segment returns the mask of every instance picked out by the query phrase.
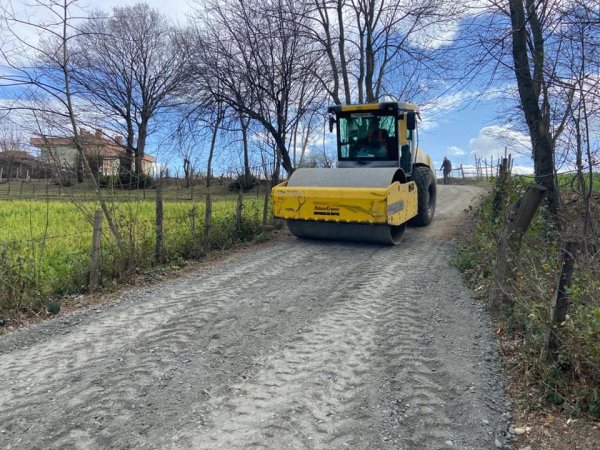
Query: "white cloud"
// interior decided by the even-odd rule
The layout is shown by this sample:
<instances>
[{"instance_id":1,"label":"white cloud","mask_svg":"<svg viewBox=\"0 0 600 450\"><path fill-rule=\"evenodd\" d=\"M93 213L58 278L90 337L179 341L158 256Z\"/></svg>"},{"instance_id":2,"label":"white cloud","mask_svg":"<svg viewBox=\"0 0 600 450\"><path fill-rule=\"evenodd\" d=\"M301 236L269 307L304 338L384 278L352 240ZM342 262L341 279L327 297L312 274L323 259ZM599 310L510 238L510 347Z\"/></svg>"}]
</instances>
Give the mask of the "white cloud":
<instances>
[{"instance_id":1,"label":"white cloud","mask_svg":"<svg viewBox=\"0 0 600 450\"><path fill-rule=\"evenodd\" d=\"M482 128L477 136L469 140L470 153L484 158L495 157L504 155L505 149L514 156L513 158L531 154L531 142L529 136L523 133L513 129L511 125L493 125Z\"/></svg>"},{"instance_id":2,"label":"white cloud","mask_svg":"<svg viewBox=\"0 0 600 450\"><path fill-rule=\"evenodd\" d=\"M513 164L512 173L513 174L526 175L530 175L534 173L534 170L532 166L526 166L522 165L514 166Z\"/></svg>"},{"instance_id":3,"label":"white cloud","mask_svg":"<svg viewBox=\"0 0 600 450\"><path fill-rule=\"evenodd\" d=\"M481 101L491 101L506 96L508 91L513 88L506 86L499 86L495 88L490 88L483 90L468 90L449 93L432 99L420 106L420 111L423 113L419 128L423 131L429 131L434 129L449 116L455 116L457 112L466 108L470 103Z\"/></svg>"},{"instance_id":4,"label":"white cloud","mask_svg":"<svg viewBox=\"0 0 600 450\"><path fill-rule=\"evenodd\" d=\"M422 29L416 31L410 34L409 39L413 45L426 49L435 50L454 43L459 29L459 20L449 20L442 22L436 22L429 25L425 25Z\"/></svg>"},{"instance_id":5,"label":"white cloud","mask_svg":"<svg viewBox=\"0 0 600 450\"><path fill-rule=\"evenodd\" d=\"M454 111L466 102L472 95L470 92L461 91L438 97L420 106L421 118L419 125L419 129L426 132L436 128L439 124L439 120L452 111Z\"/></svg>"},{"instance_id":6,"label":"white cloud","mask_svg":"<svg viewBox=\"0 0 600 450\"><path fill-rule=\"evenodd\" d=\"M448 155L453 156L463 156L465 155L465 151L461 148L457 146L449 146L447 150Z\"/></svg>"}]
</instances>

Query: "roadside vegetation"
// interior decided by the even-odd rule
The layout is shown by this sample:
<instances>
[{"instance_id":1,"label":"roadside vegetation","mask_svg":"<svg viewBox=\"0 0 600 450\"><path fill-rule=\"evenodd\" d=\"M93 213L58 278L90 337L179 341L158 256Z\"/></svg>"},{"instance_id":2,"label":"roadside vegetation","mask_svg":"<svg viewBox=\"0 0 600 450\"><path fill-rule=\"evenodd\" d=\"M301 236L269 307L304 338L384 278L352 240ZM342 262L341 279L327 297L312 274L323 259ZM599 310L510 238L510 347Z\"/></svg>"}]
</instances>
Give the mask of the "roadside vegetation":
<instances>
[{"instance_id":1,"label":"roadside vegetation","mask_svg":"<svg viewBox=\"0 0 600 450\"><path fill-rule=\"evenodd\" d=\"M62 188L67 201L42 195L24 200L3 200L0 209L0 325L15 325L23 318L57 312L61 295L88 292L94 215L98 207L92 199L85 202L82 188L72 192ZM125 244L124 251L120 250L112 240L104 219L100 253L100 287L105 289L127 280L133 275L159 264L178 266L188 260L200 259L212 251L230 248L252 240L268 239L269 227L263 224L264 198L258 191L246 194L239 203L238 196L219 189L213 197L210 233L205 234L205 205L200 194L196 200L183 200L186 190L173 186L165 190L162 223L163 231L161 261L156 258L157 236L155 190L146 191L147 200L136 198L141 192L128 201L122 191L107 201L111 212L117 223ZM84 195L93 199L93 192Z\"/></svg>"},{"instance_id":2,"label":"roadside vegetation","mask_svg":"<svg viewBox=\"0 0 600 450\"><path fill-rule=\"evenodd\" d=\"M589 416L600 419L600 253L600 234L584 232L586 211L580 196L574 188L573 175L561 175L558 182L562 192L561 225L558 229L546 205L542 205L522 240L519 257L511 261L513 275L503 286L504 295L510 298L512 307L496 310L497 329L501 339L505 360L518 375L522 382L531 388L521 392L517 407L526 410L542 406L558 405L567 416ZM478 297L487 302L493 290L499 242L507 217L515 203L521 198L532 181L530 177L515 176L508 181L500 212L494 208L495 188L485 196L470 226L465 230L455 263L465 275ZM574 268L566 290L568 309L565 320L554 324L552 300L556 298L564 260L562 256L566 241L578 243L577 248L573 250ZM600 217L600 177L594 173L594 189L590 197L591 218ZM548 332L559 335L559 345L555 357L548 358Z\"/></svg>"}]
</instances>

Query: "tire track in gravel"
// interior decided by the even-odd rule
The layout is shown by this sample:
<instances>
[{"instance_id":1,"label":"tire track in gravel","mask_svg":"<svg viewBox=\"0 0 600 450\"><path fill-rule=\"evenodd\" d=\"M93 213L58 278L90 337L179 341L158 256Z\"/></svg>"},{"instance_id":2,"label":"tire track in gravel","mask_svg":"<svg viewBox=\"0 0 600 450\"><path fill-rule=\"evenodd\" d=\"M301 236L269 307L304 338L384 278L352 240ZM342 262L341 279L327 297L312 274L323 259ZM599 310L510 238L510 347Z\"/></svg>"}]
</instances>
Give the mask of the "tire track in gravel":
<instances>
[{"instance_id":1,"label":"tire track in gravel","mask_svg":"<svg viewBox=\"0 0 600 450\"><path fill-rule=\"evenodd\" d=\"M393 274L395 266L386 264L382 271L377 264L391 262L389 256L385 261L369 259L360 263L367 270L361 270L360 278L344 289L346 300L327 316L306 327L274 358L269 359L267 366L251 379L233 386L234 398L227 395L213 399L212 406L218 413L213 420L217 426L194 444L200 448L233 448L243 442L250 446L275 448L280 444L281 432L285 432L287 448L313 447L335 448L345 445L368 445L373 439L373 430L378 427L368 416L370 393L369 371L374 343L376 315L386 300L381 294L382 286Z\"/></svg>"},{"instance_id":2,"label":"tire track in gravel","mask_svg":"<svg viewBox=\"0 0 600 450\"><path fill-rule=\"evenodd\" d=\"M489 448L504 433L506 413L493 343L485 313L472 299L447 262L452 248L443 241L476 189L450 186L440 189L438 215L432 227L411 230L398 248L289 240L242 256L210 273L190 276L126 296L121 302L68 315L0 338L0 448L338 448Z\"/></svg>"}]
</instances>

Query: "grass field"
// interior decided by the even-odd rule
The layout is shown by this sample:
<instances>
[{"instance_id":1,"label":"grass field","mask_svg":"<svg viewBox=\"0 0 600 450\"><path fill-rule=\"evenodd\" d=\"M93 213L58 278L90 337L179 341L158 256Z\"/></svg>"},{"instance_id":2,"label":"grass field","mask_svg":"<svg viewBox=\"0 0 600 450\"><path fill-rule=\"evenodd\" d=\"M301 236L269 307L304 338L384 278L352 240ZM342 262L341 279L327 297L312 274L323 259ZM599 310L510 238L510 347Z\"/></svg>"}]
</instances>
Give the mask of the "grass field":
<instances>
[{"instance_id":1,"label":"grass field","mask_svg":"<svg viewBox=\"0 0 600 450\"><path fill-rule=\"evenodd\" d=\"M571 192L576 185L575 174L571 173L560 173L557 178L559 187L562 192ZM593 187L592 191L596 193L600 193L600 173L593 173ZM534 175L517 175L525 180L529 180L533 183L535 179ZM589 174L585 173L584 177L586 184L589 180Z\"/></svg>"},{"instance_id":2,"label":"grass field","mask_svg":"<svg viewBox=\"0 0 600 450\"><path fill-rule=\"evenodd\" d=\"M98 209L97 203L83 200L92 194L72 191L61 197L65 202L44 192L26 200L0 200L0 318L10 316L10 311L22 309L36 310L44 307L52 296L85 291L88 283L94 212ZM183 190L165 189L163 229L165 260L174 264L186 258L196 258L213 249L226 248L259 235L263 231L262 220L263 198L254 191L244 197L243 220L238 228L235 219L237 194L221 191L213 196L213 224L210 241L205 242L203 237L204 211L203 193L186 200L174 201L175 194L182 196ZM148 190L145 201L132 198L143 193L137 192L129 198L110 197L110 206L127 245L127 255L118 254L106 223L103 227L101 266L103 283L107 284L127 273L152 266L155 262L155 211L154 190ZM121 192L122 197L130 194Z\"/></svg>"}]
</instances>

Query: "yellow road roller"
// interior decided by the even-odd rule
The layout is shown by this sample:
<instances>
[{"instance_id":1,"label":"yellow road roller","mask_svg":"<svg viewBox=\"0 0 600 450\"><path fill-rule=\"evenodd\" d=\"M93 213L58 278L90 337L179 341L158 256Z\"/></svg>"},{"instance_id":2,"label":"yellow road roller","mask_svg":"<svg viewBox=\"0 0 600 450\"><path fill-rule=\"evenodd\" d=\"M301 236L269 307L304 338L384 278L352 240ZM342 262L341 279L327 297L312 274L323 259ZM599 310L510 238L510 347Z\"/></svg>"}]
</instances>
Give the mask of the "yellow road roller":
<instances>
[{"instance_id":1,"label":"yellow road roller","mask_svg":"<svg viewBox=\"0 0 600 450\"><path fill-rule=\"evenodd\" d=\"M432 220L435 212L436 192L436 180L429 155L418 147L417 120L418 111L416 105L404 102L385 102L369 104L332 106L328 108L330 133L336 128L338 161L336 168L300 168L293 172L288 180L272 188L273 217L285 219L291 233L300 238L355 241L394 245L400 241L408 223L418 226L427 226Z\"/></svg>"}]
</instances>

